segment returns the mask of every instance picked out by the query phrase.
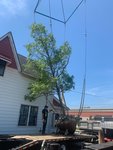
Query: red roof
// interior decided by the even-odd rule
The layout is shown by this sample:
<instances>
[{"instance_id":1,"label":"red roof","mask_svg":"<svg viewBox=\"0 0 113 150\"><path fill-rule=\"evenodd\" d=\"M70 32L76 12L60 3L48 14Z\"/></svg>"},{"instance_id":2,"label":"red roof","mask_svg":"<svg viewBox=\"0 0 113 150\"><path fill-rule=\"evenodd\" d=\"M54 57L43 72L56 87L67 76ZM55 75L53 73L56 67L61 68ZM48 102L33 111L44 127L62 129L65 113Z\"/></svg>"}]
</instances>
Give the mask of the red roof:
<instances>
[{"instance_id":1,"label":"red roof","mask_svg":"<svg viewBox=\"0 0 113 150\"><path fill-rule=\"evenodd\" d=\"M86 117L95 116L99 115L97 116L113 116L113 109L87 109L89 110L85 109L87 110L84 109L81 115L81 117ZM70 110L69 113L69 115L75 116L78 115L78 110Z\"/></svg>"},{"instance_id":2,"label":"red roof","mask_svg":"<svg viewBox=\"0 0 113 150\"><path fill-rule=\"evenodd\" d=\"M58 100L53 99L53 105L59 107L60 107L60 102L56 101Z\"/></svg>"},{"instance_id":3,"label":"red roof","mask_svg":"<svg viewBox=\"0 0 113 150\"><path fill-rule=\"evenodd\" d=\"M6 59L11 61L11 64L10 62L9 67L17 69L17 67L13 52L10 41L8 37L8 36L4 38L0 41L0 55L3 59L3 57L6 58Z\"/></svg>"},{"instance_id":4,"label":"red roof","mask_svg":"<svg viewBox=\"0 0 113 150\"><path fill-rule=\"evenodd\" d=\"M9 32L8 33L4 35L4 36L0 38L0 57L1 59L6 61L7 63L8 61L8 67L14 68L15 69L19 69L17 70L21 71L20 64L19 62L17 53L15 45L12 34L13 33Z\"/></svg>"}]
</instances>

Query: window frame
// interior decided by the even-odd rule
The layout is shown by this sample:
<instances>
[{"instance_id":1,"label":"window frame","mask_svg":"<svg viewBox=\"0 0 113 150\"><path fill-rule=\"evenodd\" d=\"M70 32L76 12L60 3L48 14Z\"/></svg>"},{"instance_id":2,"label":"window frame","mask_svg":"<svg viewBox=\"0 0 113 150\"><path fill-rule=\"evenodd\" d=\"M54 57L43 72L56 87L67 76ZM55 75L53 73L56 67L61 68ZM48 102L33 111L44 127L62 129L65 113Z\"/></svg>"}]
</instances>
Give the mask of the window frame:
<instances>
[{"instance_id":1,"label":"window frame","mask_svg":"<svg viewBox=\"0 0 113 150\"><path fill-rule=\"evenodd\" d=\"M38 113L38 107L36 106L30 106L29 117L28 122L28 126L37 126L37 121ZM35 109L36 111L37 112L33 115L33 109ZM34 120L34 122L33 122L30 120L34 118L33 117L35 117ZM31 112L32 112L32 113L31 114ZM31 118L30 119L30 117L31 117ZM30 123L30 121L31 121L31 122ZM32 124L33 123L35 124ZM37 110L36 110L36 109L37 109Z\"/></svg>"},{"instance_id":2,"label":"window frame","mask_svg":"<svg viewBox=\"0 0 113 150\"><path fill-rule=\"evenodd\" d=\"M20 108L20 112L19 112L19 120L18 120L18 126L27 126L27 122L28 122L28 115L29 115L29 105L23 105L22 103ZM24 114L24 111L25 111L25 106L26 108L28 107L28 112L27 112L26 116L25 115L23 116L22 113ZM24 118L24 116L27 117L25 118L26 119L26 121L24 120L25 121L25 124L24 123L21 123L21 118ZM22 108L23 106L24 108ZM22 110L22 109L24 109ZM22 112L23 111L23 112Z\"/></svg>"},{"instance_id":3,"label":"window frame","mask_svg":"<svg viewBox=\"0 0 113 150\"><path fill-rule=\"evenodd\" d=\"M3 78L5 70L7 62L7 61L0 59L0 69L1 67L0 72L0 76L2 76Z\"/></svg>"},{"instance_id":4,"label":"window frame","mask_svg":"<svg viewBox=\"0 0 113 150\"><path fill-rule=\"evenodd\" d=\"M28 127L32 126L35 127L33 126L37 126L38 110L38 106L27 105L25 104L21 104L20 109L19 115L18 126L30 126ZM21 111L22 107L28 107L28 109L27 116L26 121L27 119L26 124L22 125L22 123L20 123L20 118L22 117L21 114L22 109ZM33 108L37 109L35 114L36 114L34 121L36 122L33 122L34 124L33 123L32 125L32 120L31 123L30 122L31 118L30 120L30 117L33 116L31 112L33 109Z\"/></svg>"}]
</instances>

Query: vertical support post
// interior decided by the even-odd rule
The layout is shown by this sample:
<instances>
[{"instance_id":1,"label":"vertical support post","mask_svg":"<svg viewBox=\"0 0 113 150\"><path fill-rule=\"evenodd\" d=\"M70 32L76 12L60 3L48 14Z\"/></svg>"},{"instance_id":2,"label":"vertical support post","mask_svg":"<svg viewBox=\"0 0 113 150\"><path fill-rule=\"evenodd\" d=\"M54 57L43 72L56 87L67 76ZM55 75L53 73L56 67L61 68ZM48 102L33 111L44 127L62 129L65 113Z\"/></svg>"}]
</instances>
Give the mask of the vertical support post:
<instances>
[{"instance_id":1,"label":"vertical support post","mask_svg":"<svg viewBox=\"0 0 113 150\"><path fill-rule=\"evenodd\" d=\"M101 128L98 132L98 142L99 144L104 143L104 137L103 130Z\"/></svg>"},{"instance_id":2,"label":"vertical support post","mask_svg":"<svg viewBox=\"0 0 113 150\"><path fill-rule=\"evenodd\" d=\"M44 150L44 148L46 140L43 140L41 147L41 149L39 150Z\"/></svg>"}]
</instances>

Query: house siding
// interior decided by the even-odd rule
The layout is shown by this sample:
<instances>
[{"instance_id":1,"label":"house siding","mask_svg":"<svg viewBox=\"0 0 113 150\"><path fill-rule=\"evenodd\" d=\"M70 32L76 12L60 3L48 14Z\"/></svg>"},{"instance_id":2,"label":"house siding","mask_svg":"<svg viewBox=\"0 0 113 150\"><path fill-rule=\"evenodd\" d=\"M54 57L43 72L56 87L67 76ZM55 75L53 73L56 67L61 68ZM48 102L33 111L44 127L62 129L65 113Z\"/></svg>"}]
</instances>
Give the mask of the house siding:
<instances>
[{"instance_id":1,"label":"house siding","mask_svg":"<svg viewBox=\"0 0 113 150\"><path fill-rule=\"evenodd\" d=\"M37 101L31 102L24 100L24 96L27 92L27 88L30 81L30 79L24 76L15 69L8 67L6 67L5 72L3 77L0 76L0 134L40 134L40 130L42 126L42 117L41 113L43 108L45 104L45 97L41 97L36 100ZM18 122L19 118L21 104L23 104L33 106L38 106L38 107L37 126L18 126ZM51 114L49 114L47 129L47 132L51 132L50 131ZM49 99L50 101L53 99L52 95Z\"/></svg>"}]
</instances>

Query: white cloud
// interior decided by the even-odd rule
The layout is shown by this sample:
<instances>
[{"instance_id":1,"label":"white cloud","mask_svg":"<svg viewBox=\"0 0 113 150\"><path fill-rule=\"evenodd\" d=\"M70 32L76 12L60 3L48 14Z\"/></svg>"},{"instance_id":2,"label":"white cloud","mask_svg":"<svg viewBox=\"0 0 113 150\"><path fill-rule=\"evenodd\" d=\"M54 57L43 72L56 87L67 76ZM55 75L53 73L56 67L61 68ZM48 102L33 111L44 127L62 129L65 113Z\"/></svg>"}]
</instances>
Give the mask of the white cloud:
<instances>
[{"instance_id":1,"label":"white cloud","mask_svg":"<svg viewBox=\"0 0 113 150\"><path fill-rule=\"evenodd\" d=\"M87 91L86 93L90 95L94 95L95 96L99 94L97 93L101 90L100 89L99 87L94 87L96 88L92 88L88 90Z\"/></svg>"},{"instance_id":2,"label":"white cloud","mask_svg":"<svg viewBox=\"0 0 113 150\"><path fill-rule=\"evenodd\" d=\"M0 14L1 16L8 15L13 15L22 14L24 10L25 11L27 7L27 0L0 0Z\"/></svg>"},{"instance_id":3,"label":"white cloud","mask_svg":"<svg viewBox=\"0 0 113 150\"><path fill-rule=\"evenodd\" d=\"M102 99L106 99L104 100L109 99L109 100L112 99L113 101L113 85L112 84L110 85L103 86L92 88L86 91L86 93L92 96L95 96L99 98L97 99L101 98Z\"/></svg>"}]
</instances>

